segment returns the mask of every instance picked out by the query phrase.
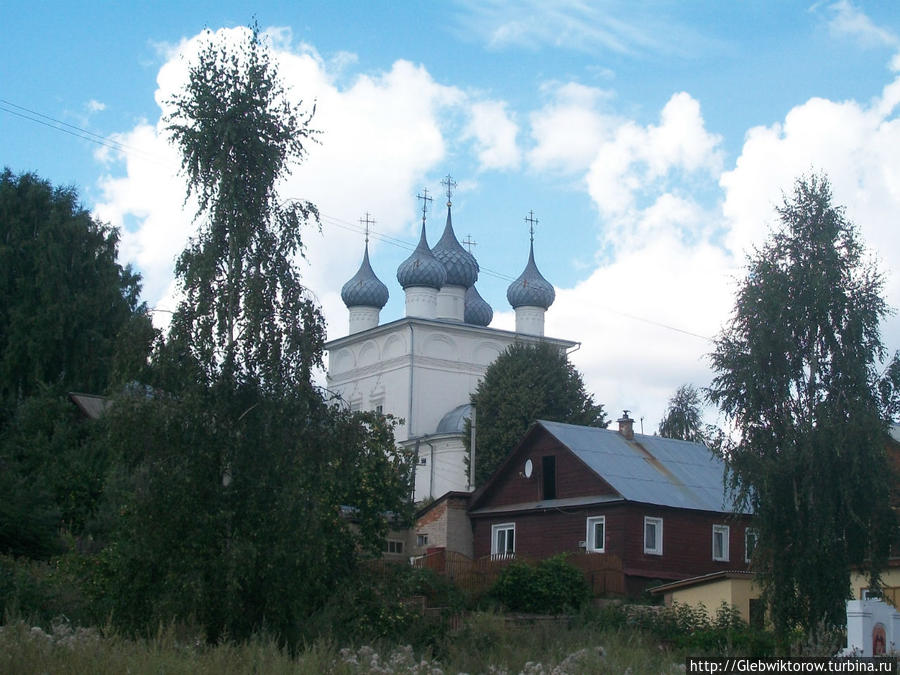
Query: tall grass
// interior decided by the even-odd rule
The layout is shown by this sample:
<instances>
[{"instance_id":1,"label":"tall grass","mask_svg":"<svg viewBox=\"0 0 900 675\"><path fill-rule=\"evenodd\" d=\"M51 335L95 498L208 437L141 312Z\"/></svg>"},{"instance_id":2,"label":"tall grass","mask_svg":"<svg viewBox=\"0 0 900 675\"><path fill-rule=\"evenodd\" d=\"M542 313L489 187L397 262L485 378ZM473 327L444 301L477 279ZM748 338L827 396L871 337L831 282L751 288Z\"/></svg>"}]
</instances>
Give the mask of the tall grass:
<instances>
[{"instance_id":1,"label":"tall grass","mask_svg":"<svg viewBox=\"0 0 900 675\"><path fill-rule=\"evenodd\" d=\"M234 674L241 673L328 673L352 675L367 673L397 673L437 675L443 673L541 674L618 673L672 673L683 661L683 654L662 649L642 632L626 629L598 629L585 624L574 626L543 623L511 624L500 614L474 613L460 630L446 636L437 655L431 648L417 653L410 647L387 643L339 648L335 642L320 640L304 647L294 656L270 639L256 638L240 645L228 642L209 646L200 636L191 638L175 627L161 628L154 637L131 640L110 630L76 629L59 622L48 632L17 619L0 628L0 673L98 673Z\"/></svg>"}]
</instances>

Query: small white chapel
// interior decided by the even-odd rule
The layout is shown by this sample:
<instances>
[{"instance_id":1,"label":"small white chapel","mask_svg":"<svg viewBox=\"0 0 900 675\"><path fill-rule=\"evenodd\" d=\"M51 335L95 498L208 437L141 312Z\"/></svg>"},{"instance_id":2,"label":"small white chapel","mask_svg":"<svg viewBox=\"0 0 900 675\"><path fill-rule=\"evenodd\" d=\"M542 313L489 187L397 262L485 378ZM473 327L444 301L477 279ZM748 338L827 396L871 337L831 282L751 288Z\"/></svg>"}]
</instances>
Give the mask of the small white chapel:
<instances>
[{"instance_id":1,"label":"small white chapel","mask_svg":"<svg viewBox=\"0 0 900 675\"><path fill-rule=\"evenodd\" d=\"M389 297L389 289L375 274L369 260L367 233L360 269L342 288L341 296L350 313L348 335L328 341L327 389L347 402L352 410L373 410L404 420L394 431L398 444L413 449L416 457L414 495L415 502L437 498L450 491L471 491L465 443L465 420L474 416L469 400L488 367L511 343L545 341L568 351L579 343L544 336L544 316L556 297L553 286L540 274L534 259L533 219L528 260L522 273L508 288L506 297L515 311L515 332L490 327L494 311L475 289L480 267L474 256L459 244L452 225L452 179L449 175L442 183L447 189L447 215L443 233L433 248L429 247L426 230L427 190L417 197L423 201L421 235L415 251L397 268L396 277L405 294L405 317L382 324L379 316ZM472 460L477 463L477 446Z\"/></svg>"}]
</instances>

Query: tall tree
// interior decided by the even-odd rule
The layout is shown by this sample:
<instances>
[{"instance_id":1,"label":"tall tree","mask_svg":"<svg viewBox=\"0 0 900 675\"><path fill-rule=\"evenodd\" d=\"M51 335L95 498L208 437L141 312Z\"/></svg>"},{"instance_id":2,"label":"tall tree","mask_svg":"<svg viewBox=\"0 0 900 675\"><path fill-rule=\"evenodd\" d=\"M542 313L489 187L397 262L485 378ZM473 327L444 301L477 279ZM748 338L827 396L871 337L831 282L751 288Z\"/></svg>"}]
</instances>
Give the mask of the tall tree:
<instances>
[{"instance_id":1,"label":"tall tree","mask_svg":"<svg viewBox=\"0 0 900 675\"><path fill-rule=\"evenodd\" d=\"M174 98L168 126L182 155L189 193L198 199L198 233L178 260L175 272L184 292L166 341L155 358L156 393L122 396L107 416L109 442L121 459L114 476L120 520L114 545L106 553L113 571L109 582L116 620L134 630L174 618L199 620L211 641L225 634L240 640L262 629L294 644L299 638L305 617L325 603L353 573L360 554L376 552L387 531L386 514L409 515L411 458L394 444L392 419L329 406L311 380L311 372L321 361L325 329L321 313L300 281L293 259L302 252L300 226L318 217L312 204L281 201L275 184L304 153L302 142L311 138L310 119L284 92L268 49L255 27L211 39L192 66L186 90Z\"/></svg>"},{"instance_id":2,"label":"tall tree","mask_svg":"<svg viewBox=\"0 0 900 675\"><path fill-rule=\"evenodd\" d=\"M94 219L80 204L75 188L56 188L30 172L16 176L7 167L0 175L0 402L8 409L27 397L51 389L57 392L71 390L105 393L115 366L117 339L133 320L143 326L146 344L152 336L144 309L139 299L140 277L117 261L119 231Z\"/></svg>"},{"instance_id":3,"label":"tall tree","mask_svg":"<svg viewBox=\"0 0 900 675\"><path fill-rule=\"evenodd\" d=\"M145 366L155 333L139 297L139 276L117 262L118 231L97 221L81 206L75 188L59 188L31 173L15 175L7 168L0 175L0 552L42 557L58 549L60 528L79 534L99 504L106 453L87 443L87 429L80 425L76 409L65 393L75 390L100 394L138 375Z\"/></svg>"},{"instance_id":4,"label":"tall tree","mask_svg":"<svg viewBox=\"0 0 900 675\"><path fill-rule=\"evenodd\" d=\"M799 625L811 632L822 622L836 627L844 622L844 603L849 595L849 566L867 566L875 584L896 527L889 504L890 475L885 458L886 415L879 395L877 363L885 356L878 325L887 312L881 275L867 257L855 227L845 218L843 207L834 206L828 180L821 175L799 179L778 210L779 223L764 246L750 255L746 279L739 285L733 317L716 341L711 360L716 374L708 394L735 423L738 439L725 448L731 483L742 503L753 507L760 540L753 557L783 649L789 630Z\"/></svg>"},{"instance_id":5,"label":"tall tree","mask_svg":"<svg viewBox=\"0 0 900 675\"><path fill-rule=\"evenodd\" d=\"M308 222L318 223L318 212L310 202L280 200L275 183L290 173L292 163L305 157L304 143L317 133L309 126L314 110L305 113L300 102L292 102L277 76L269 52L254 26L242 44L235 47L226 40L208 41L196 64L191 67L186 90L172 98L167 127L182 155L182 171L188 182L188 195L197 198L199 231L177 261L176 272L184 297L172 322L172 337L186 347L198 364L207 384L222 378L228 381L255 381L269 391L283 391L299 381L308 381L312 367L320 364L325 326L318 308L302 284L294 261L302 250L301 227Z\"/></svg>"},{"instance_id":6,"label":"tall tree","mask_svg":"<svg viewBox=\"0 0 900 675\"><path fill-rule=\"evenodd\" d=\"M669 401L668 406L658 428L659 436L701 443L705 442L704 428L701 416L701 402L699 393L693 385L687 384L680 386Z\"/></svg>"},{"instance_id":7,"label":"tall tree","mask_svg":"<svg viewBox=\"0 0 900 675\"><path fill-rule=\"evenodd\" d=\"M546 342L536 344L514 343L490 365L470 400L476 411L475 485L482 485L519 441L531 423L538 419L601 427L608 424L602 405L595 403L591 394L587 393L581 375L569 361L567 355L557 347ZM467 432L467 445L471 436Z\"/></svg>"}]
</instances>

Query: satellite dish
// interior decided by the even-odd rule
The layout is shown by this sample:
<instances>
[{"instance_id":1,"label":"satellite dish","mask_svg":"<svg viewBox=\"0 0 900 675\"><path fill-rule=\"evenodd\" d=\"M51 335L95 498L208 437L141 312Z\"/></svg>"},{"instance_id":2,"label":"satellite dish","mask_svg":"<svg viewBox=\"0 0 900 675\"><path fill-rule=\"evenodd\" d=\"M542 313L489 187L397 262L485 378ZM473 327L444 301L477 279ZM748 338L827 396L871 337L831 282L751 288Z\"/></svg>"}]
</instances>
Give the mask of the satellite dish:
<instances>
[{"instance_id":1,"label":"satellite dish","mask_svg":"<svg viewBox=\"0 0 900 675\"><path fill-rule=\"evenodd\" d=\"M533 470L533 464L530 458L526 460L524 467L524 476L527 478L531 478Z\"/></svg>"}]
</instances>

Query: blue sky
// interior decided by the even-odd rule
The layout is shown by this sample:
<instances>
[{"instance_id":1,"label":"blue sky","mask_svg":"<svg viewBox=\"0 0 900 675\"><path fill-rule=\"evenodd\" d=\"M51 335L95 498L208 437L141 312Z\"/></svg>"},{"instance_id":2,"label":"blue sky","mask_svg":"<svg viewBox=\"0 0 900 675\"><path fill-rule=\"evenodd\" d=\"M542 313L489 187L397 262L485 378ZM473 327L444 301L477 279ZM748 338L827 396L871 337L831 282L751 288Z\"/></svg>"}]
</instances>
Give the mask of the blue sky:
<instances>
[{"instance_id":1,"label":"blue sky","mask_svg":"<svg viewBox=\"0 0 900 675\"><path fill-rule=\"evenodd\" d=\"M572 357L590 388L613 415L628 407L654 431L668 397L683 382L706 385L711 377L703 356L731 310L734 287L749 247L763 242L779 198L799 174L817 169L831 175L835 201L844 205L886 273L888 301L900 306L900 243L894 233L900 205L900 15L893 2L705 2L451 1L440 3L269 2L254 8L235 2L27 3L9 0L0 6L0 163L78 188L86 207L123 230L122 257L143 272L147 303L163 309L173 306L172 261L192 229L175 157L162 132L160 104L178 88L205 27L228 39L255 18L269 32L283 78L298 98L318 106L314 122L323 139L281 189L285 196L312 199L323 211L323 233L308 232L304 279L324 306L331 338L346 334L346 313L337 294L359 264L363 238L357 221L368 211L376 220L371 253L373 267L392 292L381 320L400 318L404 297L393 275L416 238L417 191L440 192L439 179L449 172L460 183L452 202L458 238L471 235L483 271L476 286L495 311L494 327L513 327L504 289L526 263L528 236L524 218L532 209L539 220L534 240L538 265L557 290L557 301L547 314L547 333L583 343ZM439 238L446 209L438 198L429 215L429 241ZM900 349L900 323L895 315L883 326L888 349Z\"/></svg>"}]
</instances>

